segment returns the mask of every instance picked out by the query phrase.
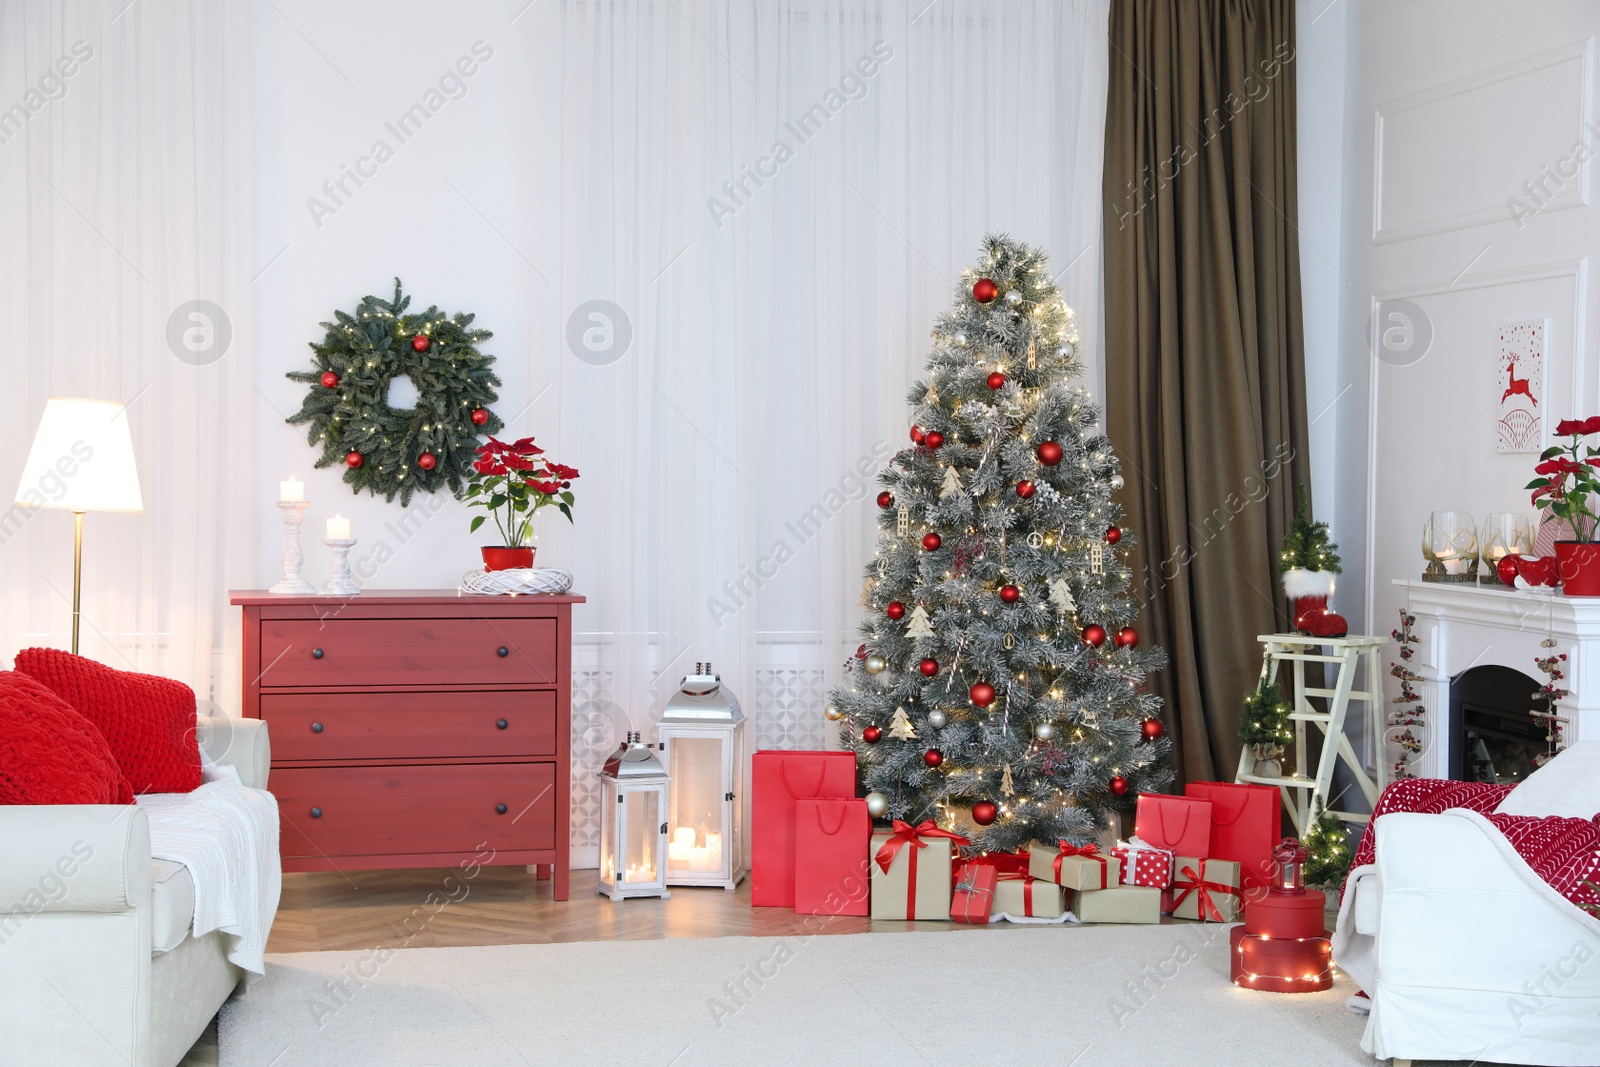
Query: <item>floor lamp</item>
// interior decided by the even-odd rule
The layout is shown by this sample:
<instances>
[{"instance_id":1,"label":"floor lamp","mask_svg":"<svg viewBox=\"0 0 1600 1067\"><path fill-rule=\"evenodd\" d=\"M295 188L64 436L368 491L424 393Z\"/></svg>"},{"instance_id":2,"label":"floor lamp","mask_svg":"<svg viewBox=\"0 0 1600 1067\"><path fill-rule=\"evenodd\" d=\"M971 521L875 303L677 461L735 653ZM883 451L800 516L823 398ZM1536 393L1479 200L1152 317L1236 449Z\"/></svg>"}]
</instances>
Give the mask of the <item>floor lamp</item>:
<instances>
[{"instance_id":1,"label":"floor lamp","mask_svg":"<svg viewBox=\"0 0 1600 1067\"><path fill-rule=\"evenodd\" d=\"M74 547L71 652L79 653L83 515L89 511L136 513L144 511L125 407L121 403L73 398L49 398L22 474L15 502L25 507L67 510L74 512Z\"/></svg>"}]
</instances>

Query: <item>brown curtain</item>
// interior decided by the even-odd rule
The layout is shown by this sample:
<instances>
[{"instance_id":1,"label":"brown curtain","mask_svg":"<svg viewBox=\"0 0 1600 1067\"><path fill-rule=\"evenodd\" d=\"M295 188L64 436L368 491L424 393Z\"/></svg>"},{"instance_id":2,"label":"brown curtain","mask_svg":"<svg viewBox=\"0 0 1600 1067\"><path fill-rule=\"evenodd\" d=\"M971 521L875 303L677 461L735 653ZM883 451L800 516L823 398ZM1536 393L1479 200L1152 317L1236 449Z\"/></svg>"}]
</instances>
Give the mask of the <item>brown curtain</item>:
<instances>
[{"instance_id":1,"label":"brown curtain","mask_svg":"<svg viewBox=\"0 0 1600 1067\"><path fill-rule=\"evenodd\" d=\"M1154 682L1164 699L1179 782L1233 777L1239 754L1237 732L1241 703L1256 682L1262 654L1256 635L1286 630L1289 620L1274 560L1294 508L1294 485L1309 482L1296 197L1294 0L1113 0L1109 23L1110 71L1103 194L1108 433L1122 460L1127 485L1119 495L1129 527L1141 538L1134 562L1146 604L1145 631L1169 653L1170 665Z\"/></svg>"}]
</instances>

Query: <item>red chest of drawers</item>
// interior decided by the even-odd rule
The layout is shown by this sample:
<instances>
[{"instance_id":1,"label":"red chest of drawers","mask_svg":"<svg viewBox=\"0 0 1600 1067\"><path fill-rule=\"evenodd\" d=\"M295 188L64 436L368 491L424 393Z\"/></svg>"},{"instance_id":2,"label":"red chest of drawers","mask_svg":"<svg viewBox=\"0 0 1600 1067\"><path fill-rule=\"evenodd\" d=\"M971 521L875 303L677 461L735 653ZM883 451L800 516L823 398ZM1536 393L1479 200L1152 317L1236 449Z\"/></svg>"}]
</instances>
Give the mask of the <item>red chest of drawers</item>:
<instances>
[{"instance_id":1,"label":"red chest of drawers","mask_svg":"<svg viewBox=\"0 0 1600 1067\"><path fill-rule=\"evenodd\" d=\"M256 591L233 592L230 601L244 610L243 714L270 722L273 755L271 789L279 801L284 871L315 871L480 864L553 866L555 899L567 899L569 879L570 783L571 608L581 596L469 597L448 592L375 590L354 597L278 596Z\"/></svg>"}]
</instances>

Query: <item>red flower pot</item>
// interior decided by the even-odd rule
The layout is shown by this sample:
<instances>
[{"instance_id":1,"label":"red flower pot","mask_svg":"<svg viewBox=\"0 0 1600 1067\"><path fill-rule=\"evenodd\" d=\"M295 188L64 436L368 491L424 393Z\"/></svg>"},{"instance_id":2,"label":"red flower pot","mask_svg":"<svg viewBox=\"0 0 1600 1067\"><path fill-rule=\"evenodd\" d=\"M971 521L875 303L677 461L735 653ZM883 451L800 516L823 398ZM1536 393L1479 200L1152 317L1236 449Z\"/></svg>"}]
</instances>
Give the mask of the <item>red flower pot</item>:
<instances>
[{"instance_id":1,"label":"red flower pot","mask_svg":"<svg viewBox=\"0 0 1600 1067\"><path fill-rule=\"evenodd\" d=\"M517 568L532 568L536 549L531 547L483 546L480 548L486 571L496 571Z\"/></svg>"},{"instance_id":2,"label":"red flower pot","mask_svg":"<svg viewBox=\"0 0 1600 1067\"><path fill-rule=\"evenodd\" d=\"M1569 596L1600 596L1600 543L1569 541L1557 541L1556 546L1557 571L1565 594Z\"/></svg>"}]
</instances>

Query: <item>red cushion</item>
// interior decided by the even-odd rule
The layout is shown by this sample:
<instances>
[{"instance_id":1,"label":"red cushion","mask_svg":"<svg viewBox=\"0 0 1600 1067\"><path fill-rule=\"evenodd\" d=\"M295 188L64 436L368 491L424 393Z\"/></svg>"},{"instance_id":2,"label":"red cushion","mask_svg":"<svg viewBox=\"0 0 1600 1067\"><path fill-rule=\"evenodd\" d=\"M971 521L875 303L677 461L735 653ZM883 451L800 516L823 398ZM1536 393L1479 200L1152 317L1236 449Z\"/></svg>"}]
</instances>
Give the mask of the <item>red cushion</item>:
<instances>
[{"instance_id":1,"label":"red cushion","mask_svg":"<svg viewBox=\"0 0 1600 1067\"><path fill-rule=\"evenodd\" d=\"M190 792L201 784L201 765L197 736L196 700L193 691L183 683L151 675L116 670L94 661L56 649L32 648L16 653L16 668L46 685L98 728L136 794L159 792Z\"/></svg>"},{"instance_id":2,"label":"red cushion","mask_svg":"<svg viewBox=\"0 0 1600 1067\"><path fill-rule=\"evenodd\" d=\"M0 671L0 804L132 804L134 794L106 742L95 726L48 688L23 673Z\"/></svg>"}]
</instances>

